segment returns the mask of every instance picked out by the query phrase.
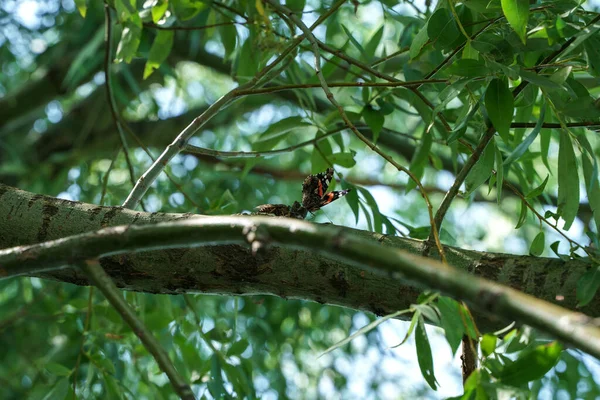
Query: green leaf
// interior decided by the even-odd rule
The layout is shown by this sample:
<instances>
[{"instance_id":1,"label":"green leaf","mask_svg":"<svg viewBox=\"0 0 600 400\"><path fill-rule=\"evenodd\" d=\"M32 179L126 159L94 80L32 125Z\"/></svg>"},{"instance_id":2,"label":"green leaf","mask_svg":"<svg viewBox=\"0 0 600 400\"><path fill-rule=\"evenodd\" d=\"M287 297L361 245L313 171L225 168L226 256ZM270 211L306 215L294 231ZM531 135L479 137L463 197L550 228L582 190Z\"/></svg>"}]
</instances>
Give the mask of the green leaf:
<instances>
[{"instance_id":1,"label":"green leaf","mask_svg":"<svg viewBox=\"0 0 600 400\"><path fill-rule=\"evenodd\" d=\"M142 30L142 26L141 19L138 17L123 23L123 28L121 38L116 51L116 60L120 62L124 61L129 64L135 56L141 40Z\"/></svg>"},{"instance_id":2,"label":"green leaf","mask_svg":"<svg viewBox=\"0 0 600 400\"><path fill-rule=\"evenodd\" d=\"M174 13L178 20L183 21L189 20L195 17L198 13L204 9L208 5L196 0L177 0L175 1L171 1L172 8Z\"/></svg>"},{"instance_id":3,"label":"green leaf","mask_svg":"<svg viewBox=\"0 0 600 400\"><path fill-rule=\"evenodd\" d=\"M493 143L488 143L481 156L465 179L466 191L467 195L471 194L475 190L487 180L491 174L493 169L495 158L495 147Z\"/></svg>"},{"instance_id":4,"label":"green leaf","mask_svg":"<svg viewBox=\"0 0 600 400\"><path fill-rule=\"evenodd\" d=\"M248 347L249 343L247 339L241 339L233 344L228 350L227 353L228 356L238 356L244 352Z\"/></svg>"},{"instance_id":5,"label":"green leaf","mask_svg":"<svg viewBox=\"0 0 600 400\"><path fill-rule=\"evenodd\" d=\"M571 226L577 214L580 196L579 189L579 179L576 159L571 138L569 133L562 131L560 133L558 164L558 212L565 222L562 229L568 230Z\"/></svg>"},{"instance_id":6,"label":"green leaf","mask_svg":"<svg viewBox=\"0 0 600 400\"><path fill-rule=\"evenodd\" d=\"M441 326L444 330L446 338L452 350L454 355L462 342L462 338L465 333L465 329L460 311L460 305L455 300L448 297L440 296L437 302L438 309L441 315Z\"/></svg>"},{"instance_id":7,"label":"green leaf","mask_svg":"<svg viewBox=\"0 0 600 400\"><path fill-rule=\"evenodd\" d=\"M540 107L540 115L538 120L534 128L531 132L515 149L505 160L504 165L508 168L512 162L517 160L525 153L536 138L540 131L544 122L546 106L544 101Z\"/></svg>"},{"instance_id":8,"label":"green leaf","mask_svg":"<svg viewBox=\"0 0 600 400\"><path fill-rule=\"evenodd\" d=\"M374 60L375 58L375 53L377 48L381 42L382 36L384 32L384 26L381 26L369 40L365 47L365 51L370 61Z\"/></svg>"},{"instance_id":9,"label":"green leaf","mask_svg":"<svg viewBox=\"0 0 600 400\"><path fill-rule=\"evenodd\" d=\"M590 69L591 74L595 76L600 76L600 40L596 36L592 36L584 41L584 47L588 58Z\"/></svg>"},{"instance_id":10,"label":"green leaf","mask_svg":"<svg viewBox=\"0 0 600 400\"><path fill-rule=\"evenodd\" d=\"M54 386L47 394L42 400L46 400L65 399L69 391L70 384L69 379L65 377L57 381L57 382Z\"/></svg>"},{"instance_id":11,"label":"green leaf","mask_svg":"<svg viewBox=\"0 0 600 400\"><path fill-rule=\"evenodd\" d=\"M430 344L427 335L425 328L424 318L420 314L415 333L415 338L418 360L419 365L422 375L433 390L437 390L437 382L434 374L433 361Z\"/></svg>"},{"instance_id":12,"label":"green leaf","mask_svg":"<svg viewBox=\"0 0 600 400\"><path fill-rule=\"evenodd\" d=\"M481 340L480 344L481 350L484 356L488 356L494 352L496 348L497 338L495 335L489 334L484 334Z\"/></svg>"},{"instance_id":13,"label":"green leaf","mask_svg":"<svg viewBox=\"0 0 600 400\"><path fill-rule=\"evenodd\" d=\"M503 161L502 154L500 150L494 141L495 153L496 177L497 201L498 204L500 204L502 196L504 173Z\"/></svg>"},{"instance_id":14,"label":"green leaf","mask_svg":"<svg viewBox=\"0 0 600 400\"><path fill-rule=\"evenodd\" d=\"M155 24L159 22L162 19L166 12L168 8L169 3L168 0L157 0L155 4L153 5L151 10L152 20Z\"/></svg>"},{"instance_id":15,"label":"green leaf","mask_svg":"<svg viewBox=\"0 0 600 400\"><path fill-rule=\"evenodd\" d=\"M120 387L117 381L112 375L105 373L103 375L106 385L107 393L109 398L112 399L122 399L123 397L123 392Z\"/></svg>"},{"instance_id":16,"label":"green leaf","mask_svg":"<svg viewBox=\"0 0 600 400\"><path fill-rule=\"evenodd\" d=\"M489 117L492 122L495 129L500 135L505 143L509 143L509 131L513 116L514 102L513 96L508 87L507 80L493 79L490 83L485 94L485 106Z\"/></svg>"},{"instance_id":17,"label":"green leaf","mask_svg":"<svg viewBox=\"0 0 600 400\"><path fill-rule=\"evenodd\" d=\"M536 236L532 242L530 248L530 254L534 256L540 256L543 252L545 245L545 235L543 231L540 231Z\"/></svg>"},{"instance_id":18,"label":"green leaf","mask_svg":"<svg viewBox=\"0 0 600 400\"><path fill-rule=\"evenodd\" d=\"M520 38L523 43L526 44L526 36L527 24L529 13L529 0L501 0L502 10L510 25Z\"/></svg>"},{"instance_id":19,"label":"green leaf","mask_svg":"<svg viewBox=\"0 0 600 400\"><path fill-rule=\"evenodd\" d=\"M522 201L521 204L521 209L519 218L516 227L515 225L515 229L519 229L526 221L527 214L528 208L527 203L524 201Z\"/></svg>"},{"instance_id":20,"label":"green leaf","mask_svg":"<svg viewBox=\"0 0 600 400\"><path fill-rule=\"evenodd\" d=\"M577 286L576 296L578 301L577 307L582 307L586 305L593 299L597 292L600 287L600 266L593 265L591 268L578 279Z\"/></svg>"},{"instance_id":21,"label":"green leaf","mask_svg":"<svg viewBox=\"0 0 600 400\"><path fill-rule=\"evenodd\" d=\"M346 168L350 168L354 166L356 162L354 158L355 153L354 151L349 153L347 152L334 153L328 156L328 160L332 163Z\"/></svg>"},{"instance_id":22,"label":"green leaf","mask_svg":"<svg viewBox=\"0 0 600 400\"><path fill-rule=\"evenodd\" d=\"M331 145L328 139L325 139L316 144L311 155L311 173L317 173L322 172L331 166L331 162L329 161L329 157L333 153ZM322 134L318 131L317 136L319 136Z\"/></svg>"},{"instance_id":23,"label":"green leaf","mask_svg":"<svg viewBox=\"0 0 600 400\"><path fill-rule=\"evenodd\" d=\"M420 30L414 38L410 46L409 55L411 60L418 57L421 52L423 48L427 43L429 39L428 34L428 23L426 23L424 27Z\"/></svg>"},{"instance_id":24,"label":"green leaf","mask_svg":"<svg viewBox=\"0 0 600 400\"><path fill-rule=\"evenodd\" d=\"M48 363L50 364L46 364L45 368L52 374L58 376L70 376L72 372L72 370L60 364L54 363Z\"/></svg>"},{"instance_id":25,"label":"green leaf","mask_svg":"<svg viewBox=\"0 0 600 400\"><path fill-rule=\"evenodd\" d=\"M359 41L356 40L353 36L350 30L343 24L341 26L348 37L351 43L358 49L362 56L365 60L369 60L370 59L364 48L362 46Z\"/></svg>"},{"instance_id":26,"label":"green leaf","mask_svg":"<svg viewBox=\"0 0 600 400\"><path fill-rule=\"evenodd\" d=\"M415 327L420 317L420 311L416 309L411 320L411 322L403 340L398 344L391 347L392 348L396 348L404 344L408 339L414 330Z\"/></svg>"},{"instance_id":27,"label":"green leaf","mask_svg":"<svg viewBox=\"0 0 600 400\"><path fill-rule=\"evenodd\" d=\"M373 133L373 143L377 143L378 138L383 127L385 119L382 113L373 109L370 105L366 105L363 110L363 117L366 123L371 129Z\"/></svg>"},{"instance_id":28,"label":"green leaf","mask_svg":"<svg viewBox=\"0 0 600 400\"><path fill-rule=\"evenodd\" d=\"M155 38L149 53L148 59L145 65L143 79L147 78L166 60L170 53L173 43L173 36L174 31L170 30L159 30Z\"/></svg>"},{"instance_id":29,"label":"green leaf","mask_svg":"<svg viewBox=\"0 0 600 400\"><path fill-rule=\"evenodd\" d=\"M307 129L305 128L312 125L308 122L304 122L302 117L298 116L285 118L271 125L260 135L260 139L251 145L255 151L264 151L271 150L291 132L296 129ZM321 145L324 142L320 142Z\"/></svg>"},{"instance_id":30,"label":"green leaf","mask_svg":"<svg viewBox=\"0 0 600 400\"><path fill-rule=\"evenodd\" d=\"M447 8L439 8L430 18L427 25L427 33L434 46L439 49L445 49L450 48L453 43L458 39L461 34L455 20Z\"/></svg>"},{"instance_id":31,"label":"green leaf","mask_svg":"<svg viewBox=\"0 0 600 400\"><path fill-rule=\"evenodd\" d=\"M487 66L482 62L478 60L469 58L463 58L456 61L452 63L448 69L448 72L453 75L467 77L479 77L487 75L490 72Z\"/></svg>"},{"instance_id":32,"label":"green leaf","mask_svg":"<svg viewBox=\"0 0 600 400\"><path fill-rule=\"evenodd\" d=\"M332 351L345 345L350 342L355 338L359 336L369 332L374 329L381 324L391 318L394 318L400 315L405 314L410 312L410 310L402 310L396 312L377 319L359 329L351 335L330 347L318 356L320 357L331 352Z\"/></svg>"},{"instance_id":33,"label":"green leaf","mask_svg":"<svg viewBox=\"0 0 600 400\"><path fill-rule=\"evenodd\" d=\"M469 59L478 60L479 56L479 52L474 48L473 47L471 43L471 40L468 40L463 50L462 55L462 59Z\"/></svg>"},{"instance_id":34,"label":"green leaf","mask_svg":"<svg viewBox=\"0 0 600 400\"><path fill-rule=\"evenodd\" d=\"M526 200L527 199L533 199L542 194L548 181L549 175L547 175L547 176L543 182L537 187L525 195Z\"/></svg>"},{"instance_id":35,"label":"green leaf","mask_svg":"<svg viewBox=\"0 0 600 400\"><path fill-rule=\"evenodd\" d=\"M221 26L219 30L222 42L224 47L225 53L225 59L231 59L234 55L237 39L237 32L235 26Z\"/></svg>"},{"instance_id":36,"label":"green leaf","mask_svg":"<svg viewBox=\"0 0 600 400\"><path fill-rule=\"evenodd\" d=\"M210 379L208 383L208 388L212 396L216 399L220 399L225 392L224 383L222 378L221 371L222 371L218 354L214 353L211 359L211 370Z\"/></svg>"},{"instance_id":37,"label":"green leaf","mask_svg":"<svg viewBox=\"0 0 600 400\"><path fill-rule=\"evenodd\" d=\"M591 146L585 135L580 135L576 138L584 150L581 156L586 190L587 192L589 205L592 210L597 231L600 230L600 188L598 180L598 162Z\"/></svg>"},{"instance_id":38,"label":"green leaf","mask_svg":"<svg viewBox=\"0 0 600 400\"><path fill-rule=\"evenodd\" d=\"M553 342L547 344L539 345L530 351L521 353L516 361L510 364L506 365L500 373L498 377L501 382L505 384L517 386L535 380L542 378L557 362L563 347L557 342Z\"/></svg>"},{"instance_id":39,"label":"green leaf","mask_svg":"<svg viewBox=\"0 0 600 400\"><path fill-rule=\"evenodd\" d=\"M75 4L81 16L84 18L86 17L87 7L87 0L75 0Z\"/></svg>"},{"instance_id":40,"label":"green leaf","mask_svg":"<svg viewBox=\"0 0 600 400\"><path fill-rule=\"evenodd\" d=\"M358 189L364 198L372 213L373 217L373 223L375 232L383 233L383 226L381 216L378 205L375 199L371 193L367 190L362 188L358 188Z\"/></svg>"},{"instance_id":41,"label":"green leaf","mask_svg":"<svg viewBox=\"0 0 600 400\"><path fill-rule=\"evenodd\" d=\"M552 91L564 91L565 89L559 84L550 79L543 76L527 70L521 67L519 70L519 76L525 80L541 88L546 89Z\"/></svg>"},{"instance_id":42,"label":"green leaf","mask_svg":"<svg viewBox=\"0 0 600 400\"><path fill-rule=\"evenodd\" d=\"M428 157L431 149L432 143L432 133L430 132L428 133L424 133L420 143L418 147L413 155L410 166L410 170L419 180L423 176L424 170L428 162ZM410 179L407 184L405 190L407 193L413 189L417 186L416 182Z\"/></svg>"}]
</instances>

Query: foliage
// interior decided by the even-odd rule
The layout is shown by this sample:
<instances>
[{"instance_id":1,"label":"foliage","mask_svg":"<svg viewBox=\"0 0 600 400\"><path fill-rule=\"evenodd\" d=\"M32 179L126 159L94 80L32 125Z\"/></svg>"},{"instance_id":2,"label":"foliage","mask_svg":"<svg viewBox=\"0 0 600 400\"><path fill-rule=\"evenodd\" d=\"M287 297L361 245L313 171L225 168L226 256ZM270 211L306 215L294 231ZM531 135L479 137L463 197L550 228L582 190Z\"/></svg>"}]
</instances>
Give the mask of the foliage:
<instances>
[{"instance_id":1,"label":"foliage","mask_svg":"<svg viewBox=\"0 0 600 400\"><path fill-rule=\"evenodd\" d=\"M598 172L600 113L600 15L576 1L477 0L428 2L367 1L342 3L286 0L287 15L268 2L171 0L102 2L38 0L25 5L10 2L0 5L0 18L7 27L2 34L0 85L1 182L27 190L104 205L121 205L137 180L185 127L221 97L249 82L289 48L289 55L204 123L183 152L174 157L141 201L147 211L231 214L265 203L286 203L299 199L303 177L334 165L337 181L330 186L354 189L348 196L310 218L390 235L433 240L431 205L442 223L441 242L462 247L589 260L589 271L579 279L577 297L580 307L591 302L600 286L599 259L600 194ZM480 366L467 378L461 399L534 398L540 393L566 392L574 399L600 396L588 357L523 326L501 332L480 332L466 305L428 292L409 308L392 315L411 318L402 323L332 306L261 296L231 298L201 295L165 296L127 292L123 295L158 339L198 398L355 397L352 370L370 356L383 361L390 351L381 345L384 322L403 332L401 345L416 350L420 384L410 394L405 385L415 376L375 366L361 384L368 397L437 397L444 384L435 365L440 349L432 346L430 324L441 327L453 355L458 353L463 336L478 344ZM174 392L155 362L118 314L96 290L32 278L0 280L0 398L170 398ZM300 31L290 14L310 25L323 15L327 19L314 29L315 38L290 46ZM449 211L444 195L453 181L465 191L445 197L457 204ZM315 70L314 47L319 47L321 73L329 88L323 88ZM112 30L110 47L104 41L105 22ZM329 101L333 96L348 119ZM269 150L294 149L273 155Z\"/></svg>"}]
</instances>

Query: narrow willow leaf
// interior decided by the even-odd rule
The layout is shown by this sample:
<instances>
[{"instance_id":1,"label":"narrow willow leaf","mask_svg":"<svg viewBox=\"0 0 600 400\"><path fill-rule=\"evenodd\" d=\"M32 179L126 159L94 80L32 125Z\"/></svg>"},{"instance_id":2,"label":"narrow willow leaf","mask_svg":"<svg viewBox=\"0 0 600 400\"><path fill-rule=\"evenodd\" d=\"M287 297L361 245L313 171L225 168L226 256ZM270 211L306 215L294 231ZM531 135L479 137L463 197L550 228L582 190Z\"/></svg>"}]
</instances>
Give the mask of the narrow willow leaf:
<instances>
[{"instance_id":1,"label":"narrow willow leaf","mask_svg":"<svg viewBox=\"0 0 600 400\"><path fill-rule=\"evenodd\" d=\"M576 159L571 138L569 133L562 131L560 135L558 163L558 212L565 222L562 229L568 230L571 226L577 214L580 196L579 189L579 179Z\"/></svg>"},{"instance_id":2,"label":"narrow willow leaf","mask_svg":"<svg viewBox=\"0 0 600 400\"><path fill-rule=\"evenodd\" d=\"M413 315L409 328L406 333L404 338L400 343L396 345L391 347L392 348L396 348L404 344L408 339L412 333L420 317L420 311L416 310Z\"/></svg>"},{"instance_id":3,"label":"narrow willow leaf","mask_svg":"<svg viewBox=\"0 0 600 400\"><path fill-rule=\"evenodd\" d=\"M420 143L417 149L413 155L409 169L419 180L422 178L428 160L428 156L430 152L432 144L432 133L430 132L428 133L424 133ZM407 184L405 189L406 194L417 186L416 182L410 179Z\"/></svg>"},{"instance_id":4,"label":"narrow willow leaf","mask_svg":"<svg viewBox=\"0 0 600 400\"><path fill-rule=\"evenodd\" d=\"M429 38L437 49L443 49L450 48L453 43L458 39L461 34L455 20L448 9L444 8L438 8L430 18L427 25L427 33Z\"/></svg>"},{"instance_id":5,"label":"narrow willow leaf","mask_svg":"<svg viewBox=\"0 0 600 400\"><path fill-rule=\"evenodd\" d=\"M494 127L506 144L509 142L509 131L512 120L514 107L514 100L512 94L509 90L507 80L493 79L490 83L485 94L485 106L489 117L492 122Z\"/></svg>"},{"instance_id":6,"label":"narrow willow leaf","mask_svg":"<svg viewBox=\"0 0 600 400\"><path fill-rule=\"evenodd\" d=\"M363 110L363 117L367 125L370 127L373 134L373 142L376 144L379 136L384 124L385 120L384 115L378 111L373 109L369 104Z\"/></svg>"},{"instance_id":7,"label":"narrow willow leaf","mask_svg":"<svg viewBox=\"0 0 600 400\"><path fill-rule=\"evenodd\" d=\"M581 156L584 175L585 185L588 197L588 201L592 210L597 231L600 230L600 186L598 180L598 162L590 144L585 135L580 135L576 138L584 150L583 154Z\"/></svg>"},{"instance_id":8,"label":"narrow willow leaf","mask_svg":"<svg viewBox=\"0 0 600 400\"><path fill-rule=\"evenodd\" d=\"M543 231L540 231L536 236L532 242L529 250L531 255L536 256L540 256L543 252L545 244L545 235Z\"/></svg>"},{"instance_id":9,"label":"narrow willow leaf","mask_svg":"<svg viewBox=\"0 0 600 400\"><path fill-rule=\"evenodd\" d=\"M475 190L487 180L491 174L493 169L495 157L495 147L493 141L489 143L484 150L483 153L468 175L465 181L467 195L471 194Z\"/></svg>"},{"instance_id":10,"label":"narrow willow leaf","mask_svg":"<svg viewBox=\"0 0 600 400\"><path fill-rule=\"evenodd\" d=\"M173 35L174 31L168 30L159 30L155 38L149 53L148 59L145 65L143 79L148 78L167 58L171 51L173 43Z\"/></svg>"},{"instance_id":11,"label":"narrow willow leaf","mask_svg":"<svg viewBox=\"0 0 600 400\"><path fill-rule=\"evenodd\" d=\"M121 38L116 50L116 60L120 62L124 61L129 64L135 56L141 40L142 30L142 26L141 19L138 17L123 23L123 28Z\"/></svg>"},{"instance_id":12,"label":"narrow willow leaf","mask_svg":"<svg viewBox=\"0 0 600 400\"><path fill-rule=\"evenodd\" d=\"M458 60L452 64L450 66L447 70L450 74L458 76L467 77L481 77L487 75L490 71L488 67L483 62L476 59L468 58L464 58Z\"/></svg>"},{"instance_id":13,"label":"narrow willow leaf","mask_svg":"<svg viewBox=\"0 0 600 400\"><path fill-rule=\"evenodd\" d=\"M163 17L167 10L169 5L168 0L157 0L155 5L153 5L151 10L152 20L154 23L158 23Z\"/></svg>"},{"instance_id":14,"label":"narrow willow leaf","mask_svg":"<svg viewBox=\"0 0 600 400\"><path fill-rule=\"evenodd\" d=\"M438 299L437 306L441 316L441 326L444 330L446 338L452 350L454 355L460 346L463 337L465 333L465 327L461 316L459 303L450 298L442 296Z\"/></svg>"},{"instance_id":15,"label":"narrow willow leaf","mask_svg":"<svg viewBox=\"0 0 600 400\"><path fill-rule=\"evenodd\" d=\"M428 29L428 24L426 23L424 27L420 30L414 38L410 46L409 55L411 59L418 57L421 52L422 48L425 46L429 39L427 31Z\"/></svg>"},{"instance_id":16,"label":"narrow willow leaf","mask_svg":"<svg viewBox=\"0 0 600 400\"><path fill-rule=\"evenodd\" d=\"M548 181L549 175L547 175L547 176L543 182L537 187L525 195L526 200L527 199L533 199L542 194Z\"/></svg>"},{"instance_id":17,"label":"narrow willow leaf","mask_svg":"<svg viewBox=\"0 0 600 400\"><path fill-rule=\"evenodd\" d=\"M208 387L209 391L214 398L219 399L225 392L224 384L223 379L221 374L222 370L218 355L214 353L211 359L211 371L210 378L208 383Z\"/></svg>"},{"instance_id":18,"label":"narrow willow leaf","mask_svg":"<svg viewBox=\"0 0 600 400\"><path fill-rule=\"evenodd\" d=\"M522 201L521 204L521 209L519 218L516 227L515 225L515 229L518 229L525 223L527 215L528 208L526 203L524 202L526 201Z\"/></svg>"},{"instance_id":19,"label":"narrow willow leaf","mask_svg":"<svg viewBox=\"0 0 600 400\"><path fill-rule=\"evenodd\" d=\"M521 353L516 361L505 366L498 377L502 383L513 385L520 385L541 378L555 365L558 360L563 347L557 342L553 342L547 344L539 345L530 351Z\"/></svg>"},{"instance_id":20,"label":"narrow willow leaf","mask_svg":"<svg viewBox=\"0 0 600 400\"><path fill-rule=\"evenodd\" d=\"M594 265L585 273L580 277L577 283L577 288L576 295L578 302L577 307L582 307L586 305L593 299L597 292L600 287L600 266Z\"/></svg>"},{"instance_id":21,"label":"narrow willow leaf","mask_svg":"<svg viewBox=\"0 0 600 400\"><path fill-rule=\"evenodd\" d=\"M529 0L501 0L502 10L510 25L520 38L523 43L526 44L526 32L529 13Z\"/></svg>"},{"instance_id":22,"label":"narrow willow leaf","mask_svg":"<svg viewBox=\"0 0 600 400\"><path fill-rule=\"evenodd\" d=\"M332 346L319 355L319 358L326 354L332 351L345 345L351 341L355 338L361 335L369 332L384 322L391 318L394 318L400 315L405 314L410 312L410 310L402 310L385 316L377 319L369 324L361 328L349 336L337 343Z\"/></svg>"},{"instance_id":23,"label":"narrow willow leaf","mask_svg":"<svg viewBox=\"0 0 600 400\"><path fill-rule=\"evenodd\" d=\"M369 40L365 47L365 51L370 60L374 60L376 50L380 43L384 32L384 26L381 26Z\"/></svg>"},{"instance_id":24,"label":"narrow willow leaf","mask_svg":"<svg viewBox=\"0 0 600 400\"><path fill-rule=\"evenodd\" d=\"M437 382L434 373L433 361L430 344L426 332L424 318L419 316L415 334L415 338L418 360L419 365L422 375L433 390L437 390Z\"/></svg>"},{"instance_id":25,"label":"narrow willow leaf","mask_svg":"<svg viewBox=\"0 0 600 400\"><path fill-rule=\"evenodd\" d=\"M358 189L364 198L372 213L373 217L373 223L375 232L383 233L383 223L381 218L381 214L377 203L375 199L371 193L367 190L362 188L358 188Z\"/></svg>"},{"instance_id":26,"label":"narrow willow leaf","mask_svg":"<svg viewBox=\"0 0 600 400\"><path fill-rule=\"evenodd\" d=\"M496 180L497 200L498 204L500 204L502 196L504 173L503 161L502 154L500 150L494 141L495 153L496 175Z\"/></svg>"},{"instance_id":27,"label":"narrow willow leaf","mask_svg":"<svg viewBox=\"0 0 600 400\"><path fill-rule=\"evenodd\" d=\"M353 167L356 163L354 159L355 152L341 152L337 153L334 153L329 156L328 159L331 163L342 166L342 167L349 168Z\"/></svg>"},{"instance_id":28,"label":"narrow willow leaf","mask_svg":"<svg viewBox=\"0 0 600 400\"><path fill-rule=\"evenodd\" d=\"M87 7L87 0L75 0L75 4L81 16L84 18L86 17Z\"/></svg>"},{"instance_id":29,"label":"narrow willow leaf","mask_svg":"<svg viewBox=\"0 0 600 400\"><path fill-rule=\"evenodd\" d=\"M536 138L540 131L544 122L545 116L546 106L544 102L543 102L540 108L540 115L536 124L534 128L531 132L515 149L507 158L503 164L508 168L512 162L517 160L525 153Z\"/></svg>"},{"instance_id":30,"label":"narrow willow leaf","mask_svg":"<svg viewBox=\"0 0 600 400\"><path fill-rule=\"evenodd\" d=\"M342 24L341 26L348 37L351 43L358 49L362 56L365 60L369 60L369 57L367 53L359 41L354 38L351 32L346 26Z\"/></svg>"},{"instance_id":31,"label":"narrow willow leaf","mask_svg":"<svg viewBox=\"0 0 600 400\"><path fill-rule=\"evenodd\" d=\"M480 344L481 350L483 355L487 357L495 351L497 341L497 337L495 335L491 334L484 334L481 340Z\"/></svg>"}]
</instances>

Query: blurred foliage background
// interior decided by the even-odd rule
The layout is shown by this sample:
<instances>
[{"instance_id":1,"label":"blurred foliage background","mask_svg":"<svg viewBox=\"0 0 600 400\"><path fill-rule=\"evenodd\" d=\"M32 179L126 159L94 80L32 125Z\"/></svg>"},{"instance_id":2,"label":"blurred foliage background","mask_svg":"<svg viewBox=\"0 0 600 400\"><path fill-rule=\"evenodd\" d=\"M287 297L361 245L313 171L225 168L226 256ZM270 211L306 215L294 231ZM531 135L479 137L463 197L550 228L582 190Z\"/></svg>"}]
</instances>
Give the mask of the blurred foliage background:
<instances>
[{"instance_id":1,"label":"blurred foliage background","mask_svg":"<svg viewBox=\"0 0 600 400\"><path fill-rule=\"evenodd\" d=\"M597 4L571 1L523 1L403 2L383 1L347 1L313 32L335 53L321 47L323 72L328 82L351 82L355 86L331 89L359 130L422 180L435 209L490 123L512 122L496 136L447 214L441 235L443 243L478 250L567 257L586 256L584 246L596 247L597 177L600 74ZM29 191L96 204L120 206L135 182L180 131L225 93L246 81L282 51L299 31L263 2L170 0L134 1L86 2L82 0L5 0L0 6L0 182ZM425 358L412 337L398 349L389 348L403 340L410 323L391 320L318 359L324 351L375 319L373 315L302 301L269 297L173 296L127 293L123 294L161 343L199 398L439 398L463 394L459 363L439 328L427 328L439 389L435 392L415 367ZM166 378L121 318L96 290L32 278L0 280L0 397L4 399L121 398L174 398ZM142 201L146 211L230 214L252 210L257 204L299 201L303 177L335 164L337 186L356 190L308 219L420 239L429 235L429 215L416 186L347 130L282 155L253 159L184 152L175 157ZM317 86L240 97L212 118L188 144L220 151L267 151L309 141L341 126L341 118ZM532 355L547 338L525 327L489 341L481 356L482 366L464 398L599 398L600 364L576 350L564 350L541 375L512 385L497 378L505 367ZM315 84L314 57L306 40L268 85ZM287 0L286 4L309 25L331 8L332 2ZM409 81L433 78L442 79L412 90L389 87L365 87L357 82L383 82L382 75ZM575 42L538 76L536 66L574 36ZM565 136L576 143L577 160L560 160ZM529 85L512 104L501 96L525 82ZM572 213L568 242L558 231L558 217L569 220ZM524 21L509 16L511 6L529 8ZM503 186L497 170L505 170L503 180L514 185L521 196ZM544 218L524 211L524 196ZM107 11L112 32L109 47L105 39ZM495 87L497 103L486 97ZM107 72L114 109L107 93ZM519 147L529 136L531 147ZM124 126L120 133L114 117Z\"/></svg>"}]
</instances>

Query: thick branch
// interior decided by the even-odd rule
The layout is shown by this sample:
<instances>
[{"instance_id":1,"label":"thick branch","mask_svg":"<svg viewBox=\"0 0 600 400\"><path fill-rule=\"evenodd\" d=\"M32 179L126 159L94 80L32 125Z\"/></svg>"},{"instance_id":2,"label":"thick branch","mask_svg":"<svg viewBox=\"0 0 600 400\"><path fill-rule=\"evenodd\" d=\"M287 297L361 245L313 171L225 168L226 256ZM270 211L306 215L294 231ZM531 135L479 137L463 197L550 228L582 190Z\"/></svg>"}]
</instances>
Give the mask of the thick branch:
<instances>
[{"instance_id":1,"label":"thick branch","mask_svg":"<svg viewBox=\"0 0 600 400\"><path fill-rule=\"evenodd\" d=\"M102 258L100 263L121 288L152 293L176 294L188 292L227 294L269 294L287 298L299 298L372 312L382 316L406 308L416 301L419 291L411 285L401 285L386 278L320 255L310 251L272 247L254 256L245 247L234 245L217 245L208 247L164 250ZM190 218L205 218L189 214L172 214L136 212L118 207L105 207L42 196L0 185L0 248L31 244L96 230L107 226L152 223ZM559 259L476 252L446 246L447 261L456 268L512 287L542 299L554 302L572 310L576 309L576 282L590 265L583 259L564 261ZM425 246L422 241L380 235L343 227L343 232L349 232L371 242L380 242L383 246L420 254ZM86 277L76 268L41 273L36 276L82 285L88 285ZM492 316L482 319L480 315L478 321L482 330L499 329L501 321ZM594 317L600 317L600 296L580 310Z\"/></svg>"},{"instance_id":2,"label":"thick branch","mask_svg":"<svg viewBox=\"0 0 600 400\"><path fill-rule=\"evenodd\" d=\"M254 253L259 252L266 246L277 246L284 249L299 249L318 253L353 267L362 272L398 283L407 282L421 289L432 289L466 302L482 312L494 314L508 320L514 320L535 327L600 358L600 328L593 319L583 314L574 312L510 288L445 265L437 261L416 256L361 237L340 227L330 226L321 226L294 219L248 216L215 216L145 225L121 225L28 246L18 246L0 251L0 264L5 275L46 271L76 264L86 259L142 251L184 247L183 251L192 246L208 246L250 243ZM247 268L246 264L238 267Z\"/></svg>"}]
</instances>

